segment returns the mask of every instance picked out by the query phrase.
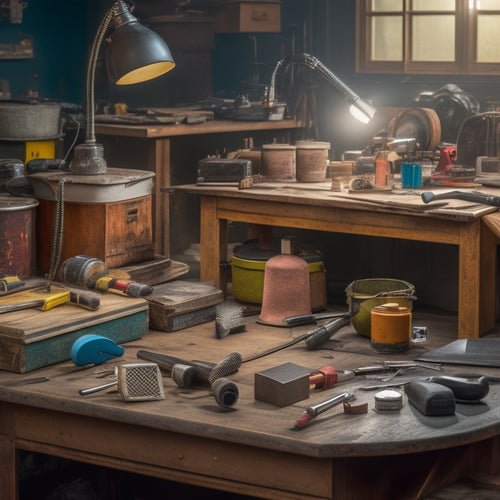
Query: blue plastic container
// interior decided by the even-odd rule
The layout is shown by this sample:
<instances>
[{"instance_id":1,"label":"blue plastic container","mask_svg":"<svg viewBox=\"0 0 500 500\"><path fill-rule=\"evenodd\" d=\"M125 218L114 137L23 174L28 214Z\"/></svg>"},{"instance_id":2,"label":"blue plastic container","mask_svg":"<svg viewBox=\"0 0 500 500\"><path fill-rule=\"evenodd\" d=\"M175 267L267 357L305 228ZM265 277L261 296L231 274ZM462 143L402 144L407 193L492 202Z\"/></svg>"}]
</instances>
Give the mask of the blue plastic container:
<instances>
[{"instance_id":1,"label":"blue plastic container","mask_svg":"<svg viewBox=\"0 0 500 500\"><path fill-rule=\"evenodd\" d=\"M419 164L401 163L401 174L402 188L408 188L412 189L421 187L422 169L421 165Z\"/></svg>"}]
</instances>

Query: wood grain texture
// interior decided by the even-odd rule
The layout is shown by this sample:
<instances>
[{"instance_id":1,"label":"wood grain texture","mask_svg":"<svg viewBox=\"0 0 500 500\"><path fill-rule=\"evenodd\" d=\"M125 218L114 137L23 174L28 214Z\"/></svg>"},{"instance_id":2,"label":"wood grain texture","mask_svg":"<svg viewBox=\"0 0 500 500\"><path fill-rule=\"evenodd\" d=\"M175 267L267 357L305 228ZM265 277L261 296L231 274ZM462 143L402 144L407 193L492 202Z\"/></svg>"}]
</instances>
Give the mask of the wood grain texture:
<instances>
[{"instance_id":1,"label":"wood grain texture","mask_svg":"<svg viewBox=\"0 0 500 500\"><path fill-rule=\"evenodd\" d=\"M481 218L496 211L495 207L454 200L445 206L431 207L427 211L407 209L409 205L423 204L417 193L394 194L387 192L365 193L368 202L363 202L359 193L352 200L348 194L331 196L327 183L308 184L269 182L258 184L255 188L242 190L228 186L207 186L189 185L176 187L179 191L199 194L201 198L201 272L204 280L215 280L225 291L225 277L221 275L219 263L225 259L227 246L223 240L227 235L227 221L238 221L253 225L300 228L360 235L413 240L456 245L459 249L459 315L458 338L476 338L494 326L495 314L492 294L480 301L480 293L492 293L495 287L494 280L487 266L496 263L496 245L487 225L481 223Z\"/></svg>"},{"instance_id":2,"label":"wood grain texture","mask_svg":"<svg viewBox=\"0 0 500 500\"><path fill-rule=\"evenodd\" d=\"M367 339L357 334L351 326L336 333L335 339L317 351L309 351L301 344L242 365L231 378L239 387L240 397L233 411L222 411L206 388L181 389L169 378L163 377L166 400L136 404L123 401L115 389L83 397L78 395L78 389L95 385L104 369L112 369L118 362L114 359L103 366L82 370L67 362L40 369L36 375L49 377L47 382L20 386L24 376L0 371L0 456L7 457L14 441L17 448L41 452L154 476L277 500L285 499L384 500L388 498L417 498L416 493L426 494L465 473L498 471L498 435L500 431L500 388L493 384L482 405L458 405L454 417L425 417L412 408L403 394L404 405L400 413L382 414L372 411L362 415L346 415L337 407L322 414L301 431L293 431L293 424L307 406L324 400L338 391L356 391L359 402L366 400L372 409L374 394L355 390L374 381L357 378L326 391L312 391L308 399L282 408L254 399L254 373L291 361L313 369L329 364L345 369L374 364L386 358L371 349ZM168 334L151 331L141 339L125 344L125 354L119 363L137 362L136 351L145 349L189 359L217 362L230 352L239 351L244 358L301 334L308 327L277 328L259 324L251 316L245 333L216 339L212 322ZM427 325L431 333L427 346L415 346L400 358L410 360L424 348L431 349L450 341L456 318L416 312L416 322ZM424 377L436 372L419 370L406 373L403 377ZM3 498L15 500L15 493L9 490ZM464 369L446 366L446 374ZM485 369L487 374L494 375L497 369Z\"/></svg>"}]
</instances>

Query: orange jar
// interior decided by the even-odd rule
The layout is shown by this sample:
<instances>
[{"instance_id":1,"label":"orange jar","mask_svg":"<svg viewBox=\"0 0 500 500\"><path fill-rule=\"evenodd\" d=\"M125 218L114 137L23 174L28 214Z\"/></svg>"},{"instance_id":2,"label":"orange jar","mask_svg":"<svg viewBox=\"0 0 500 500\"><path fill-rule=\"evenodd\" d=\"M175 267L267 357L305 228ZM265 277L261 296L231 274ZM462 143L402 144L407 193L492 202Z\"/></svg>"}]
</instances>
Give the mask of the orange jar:
<instances>
[{"instance_id":1,"label":"orange jar","mask_svg":"<svg viewBox=\"0 0 500 500\"><path fill-rule=\"evenodd\" d=\"M409 349L411 336L412 322L411 312L407 307L401 306L397 303L387 303L371 308L371 346L377 351L383 353L400 353Z\"/></svg>"}]
</instances>

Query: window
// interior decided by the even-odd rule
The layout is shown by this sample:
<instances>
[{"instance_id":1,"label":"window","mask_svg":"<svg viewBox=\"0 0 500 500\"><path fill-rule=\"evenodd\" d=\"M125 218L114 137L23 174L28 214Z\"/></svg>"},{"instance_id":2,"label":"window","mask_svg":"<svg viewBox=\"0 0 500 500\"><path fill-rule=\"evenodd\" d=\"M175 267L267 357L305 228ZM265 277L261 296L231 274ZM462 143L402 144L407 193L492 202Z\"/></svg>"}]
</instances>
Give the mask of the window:
<instances>
[{"instance_id":1,"label":"window","mask_svg":"<svg viewBox=\"0 0 500 500\"><path fill-rule=\"evenodd\" d=\"M357 69L361 72L431 74L500 74L500 0L357 0Z\"/></svg>"}]
</instances>

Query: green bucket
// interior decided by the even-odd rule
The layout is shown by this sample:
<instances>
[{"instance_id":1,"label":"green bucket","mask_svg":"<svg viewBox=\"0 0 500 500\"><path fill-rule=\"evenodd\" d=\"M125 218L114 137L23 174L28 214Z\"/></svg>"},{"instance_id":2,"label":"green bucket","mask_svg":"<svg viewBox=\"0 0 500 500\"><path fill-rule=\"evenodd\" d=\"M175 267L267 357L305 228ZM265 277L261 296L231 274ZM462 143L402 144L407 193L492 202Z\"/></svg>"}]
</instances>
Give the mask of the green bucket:
<instances>
[{"instance_id":1,"label":"green bucket","mask_svg":"<svg viewBox=\"0 0 500 500\"><path fill-rule=\"evenodd\" d=\"M345 289L349 311L352 315L351 322L358 334L368 337L371 337L371 309L376 306L381 305L389 301L400 305L406 307L411 311L413 301L416 300L415 291L415 287L410 283L402 280L381 278L372 278L353 281Z\"/></svg>"}]
</instances>

